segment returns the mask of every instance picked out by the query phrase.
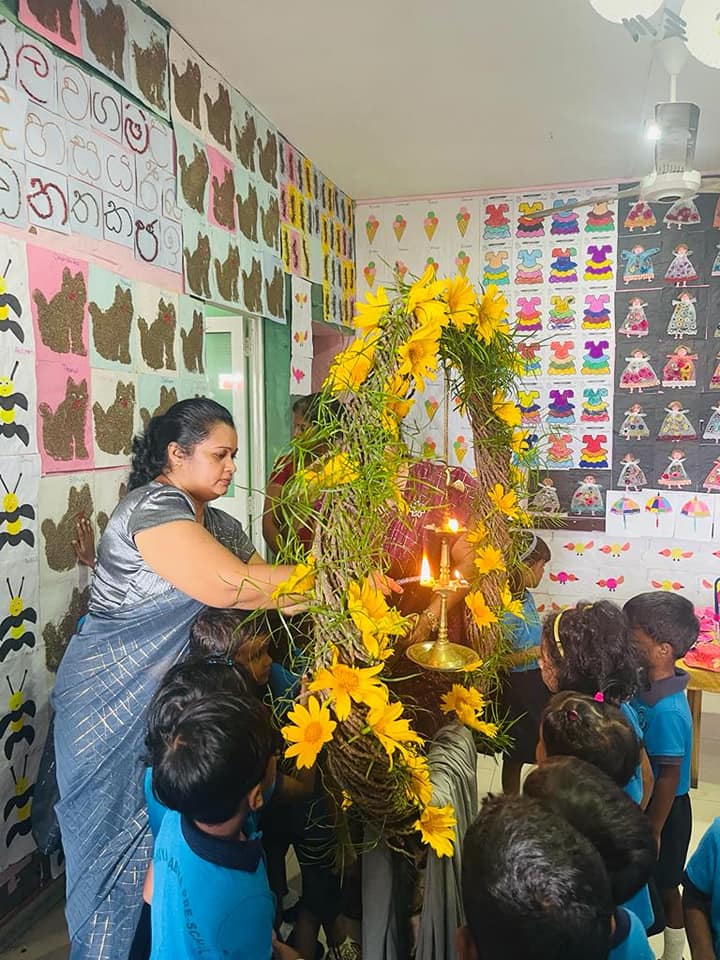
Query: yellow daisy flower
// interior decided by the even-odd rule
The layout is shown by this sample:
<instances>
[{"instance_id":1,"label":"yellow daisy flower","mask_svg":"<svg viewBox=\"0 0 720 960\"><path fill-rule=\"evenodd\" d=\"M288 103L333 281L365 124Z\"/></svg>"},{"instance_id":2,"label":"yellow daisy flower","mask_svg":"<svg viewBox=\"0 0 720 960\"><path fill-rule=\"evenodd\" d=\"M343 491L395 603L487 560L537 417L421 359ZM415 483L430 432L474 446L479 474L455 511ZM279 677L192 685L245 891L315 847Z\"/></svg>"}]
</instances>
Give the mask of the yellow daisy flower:
<instances>
[{"instance_id":1,"label":"yellow daisy flower","mask_svg":"<svg viewBox=\"0 0 720 960\"><path fill-rule=\"evenodd\" d=\"M338 653L335 649L331 666L319 669L310 685L310 691L327 691L333 704L335 716L340 721L346 720L350 714L352 702L365 704L369 706L380 706L387 701L387 688L376 678L382 669L382 664L364 668L354 668L338 661Z\"/></svg>"},{"instance_id":2,"label":"yellow daisy flower","mask_svg":"<svg viewBox=\"0 0 720 960\"><path fill-rule=\"evenodd\" d=\"M389 311L389 303L386 291L383 286L379 286L375 294L371 291L367 292L366 302L358 301L356 305L356 313L354 319L354 325L356 329L361 330L367 333L376 329L383 317Z\"/></svg>"},{"instance_id":3,"label":"yellow daisy flower","mask_svg":"<svg viewBox=\"0 0 720 960\"><path fill-rule=\"evenodd\" d=\"M390 766L392 767L394 753L398 751L406 758L408 753L405 744L414 743L419 745L423 742L420 736L410 728L410 722L408 718L402 717L403 705L400 701L388 703L381 706L371 708L368 714L368 723L372 731L381 743L390 758Z\"/></svg>"},{"instance_id":4,"label":"yellow daisy flower","mask_svg":"<svg viewBox=\"0 0 720 960\"><path fill-rule=\"evenodd\" d=\"M507 582L501 589L500 599L505 612L522 620L524 619L523 606L522 600L514 598Z\"/></svg>"},{"instance_id":5,"label":"yellow daisy flower","mask_svg":"<svg viewBox=\"0 0 720 960\"><path fill-rule=\"evenodd\" d=\"M491 739L495 739L498 732L498 728L497 724L481 721L479 720L469 725L478 732L486 736Z\"/></svg>"},{"instance_id":6,"label":"yellow daisy flower","mask_svg":"<svg viewBox=\"0 0 720 960\"><path fill-rule=\"evenodd\" d=\"M441 700L441 709L443 713L457 712L460 707L463 706L478 712L483 710L485 706L485 700L476 688L467 688L457 684L453 684L450 691L443 696Z\"/></svg>"},{"instance_id":7,"label":"yellow daisy flower","mask_svg":"<svg viewBox=\"0 0 720 960\"><path fill-rule=\"evenodd\" d=\"M410 780L407 790L409 799L423 807L427 806L432 800L432 788L427 760L423 757L408 751L404 761L410 773Z\"/></svg>"},{"instance_id":8,"label":"yellow daisy flower","mask_svg":"<svg viewBox=\"0 0 720 960\"><path fill-rule=\"evenodd\" d=\"M506 491L504 487L500 484L495 484L493 488L488 492L488 497L497 510L506 516L511 519L516 519L518 514L519 507L516 494L513 490Z\"/></svg>"},{"instance_id":9,"label":"yellow daisy flower","mask_svg":"<svg viewBox=\"0 0 720 960\"><path fill-rule=\"evenodd\" d=\"M519 456L521 456L527 453L529 449L528 439L529 435L529 431L524 429L520 430L514 430L512 436L510 445L513 452Z\"/></svg>"},{"instance_id":10,"label":"yellow daisy flower","mask_svg":"<svg viewBox=\"0 0 720 960\"><path fill-rule=\"evenodd\" d=\"M398 349L398 356L400 363L398 369L398 375L412 377L418 390L424 390L424 379L435 380L438 366L438 349L440 334L440 327L437 323L417 328Z\"/></svg>"},{"instance_id":11,"label":"yellow daisy flower","mask_svg":"<svg viewBox=\"0 0 720 960\"><path fill-rule=\"evenodd\" d=\"M421 278L410 287L407 300L407 313L415 315L418 307L426 305L429 301L433 301L445 291L448 285L449 280L435 280L435 271L433 265L429 264Z\"/></svg>"},{"instance_id":12,"label":"yellow daisy flower","mask_svg":"<svg viewBox=\"0 0 720 960\"><path fill-rule=\"evenodd\" d=\"M474 288L467 278L459 275L449 281L445 295L448 310L452 324L461 329L478 321L478 309L477 296Z\"/></svg>"},{"instance_id":13,"label":"yellow daisy flower","mask_svg":"<svg viewBox=\"0 0 720 960\"><path fill-rule=\"evenodd\" d=\"M475 561L475 566L480 574L485 575L495 572L504 572L506 568L502 552L494 546L490 544L478 549Z\"/></svg>"},{"instance_id":14,"label":"yellow daisy flower","mask_svg":"<svg viewBox=\"0 0 720 960\"><path fill-rule=\"evenodd\" d=\"M502 391L498 390L494 394L492 402L492 409L495 416L509 427L513 428L519 426L522 421L521 413L516 403L505 396Z\"/></svg>"},{"instance_id":15,"label":"yellow daisy flower","mask_svg":"<svg viewBox=\"0 0 720 960\"><path fill-rule=\"evenodd\" d=\"M289 724L283 727L281 731L285 740L290 742L285 755L289 758L296 757L297 768L311 768L315 763L318 755L325 744L330 741L337 724L331 719L328 707L320 702L315 696L310 696L306 707L298 703L288 714Z\"/></svg>"},{"instance_id":16,"label":"yellow daisy flower","mask_svg":"<svg viewBox=\"0 0 720 960\"><path fill-rule=\"evenodd\" d=\"M272 599L276 600L285 595L303 595L309 593L313 588L315 581L315 558L310 556L307 563L298 563L289 577L277 586L272 594Z\"/></svg>"},{"instance_id":17,"label":"yellow daisy flower","mask_svg":"<svg viewBox=\"0 0 720 960\"><path fill-rule=\"evenodd\" d=\"M438 857L452 856L456 835L456 818L452 806L448 805L443 807L426 806L415 824L416 829L420 832L423 843L431 847Z\"/></svg>"},{"instance_id":18,"label":"yellow daisy flower","mask_svg":"<svg viewBox=\"0 0 720 960\"><path fill-rule=\"evenodd\" d=\"M376 336L372 332L367 338L359 337L351 343L348 347L335 357L323 386L328 388L333 393L340 393L344 391L355 391L365 382L374 362Z\"/></svg>"},{"instance_id":19,"label":"yellow daisy flower","mask_svg":"<svg viewBox=\"0 0 720 960\"><path fill-rule=\"evenodd\" d=\"M498 618L488 606L483 595L479 592L474 592L466 595L465 599L465 603L470 611L477 626L481 629L498 622Z\"/></svg>"},{"instance_id":20,"label":"yellow daisy flower","mask_svg":"<svg viewBox=\"0 0 720 960\"><path fill-rule=\"evenodd\" d=\"M474 527L466 533L465 538L470 545L478 545L484 542L488 536L488 530L485 524L480 520Z\"/></svg>"},{"instance_id":21,"label":"yellow daisy flower","mask_svg":"<svg viewBox=\"0 0 720 960\"><path fill-rule=\"evenodd\" d=\"M387 645L387 637L401 635L406 629L405 619L394 609L389 607L382 593L367 580L361 583L353 582L349 583L347 595L348 608L351 618L361 634L363 642L370 655L376 659L385 659L392 654L392 648Z\"/></svg>"},{"instance_id":22,"label":"yellow daisy flower","mask_svg":"<svg viewBox=\"0 0 720 960\"><path fill-rule=\"evenodd\" d=\"M347 453L341 452L332 456L317 468L309 468L301 472L301 477L308 486L317 486L323 489L335 488L355 481L359 475L357 467Z\"/></svg>"}]
</instances>

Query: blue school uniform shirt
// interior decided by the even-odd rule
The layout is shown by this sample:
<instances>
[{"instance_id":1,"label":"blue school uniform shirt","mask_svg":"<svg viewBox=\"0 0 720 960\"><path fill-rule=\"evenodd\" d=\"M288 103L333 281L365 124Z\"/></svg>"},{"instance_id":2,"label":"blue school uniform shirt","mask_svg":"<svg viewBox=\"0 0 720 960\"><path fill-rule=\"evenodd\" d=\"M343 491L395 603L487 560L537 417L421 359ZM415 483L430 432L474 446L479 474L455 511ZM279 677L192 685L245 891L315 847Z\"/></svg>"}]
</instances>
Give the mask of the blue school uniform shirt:
<instances>
[{"instance_id":1,"label":"blue school uniform shirt","mask_svg":"<svg viewBox=\"0 0 720 960\"><path fill-rule=\"evenodd\" d=\"M648 886L646 884L641 890L622 906L638 917L646 931L654 925L655 918ZM643 798L642 766L638 765L631 779L624 788L624 792L639 806ZM629 703L621 703L620 708L642 745L643 735L636 712Z\"/></svg>"},{"instance_id":2,"label":"blue school uniform shirt","mask_svg":"<svg viewBox=\"0 0 720 960\"><path fill-rule=\"evenodd\" d=\"M208 835L199 830L189 819L165 807L154 797L151 787L151 771L147 770L145 781L149 820L154 834L151 960L215 960L220 957L236 960L270 960L272 953L272 936L275 902L268 883L261 841L252 820L245 822L246 841L233 841Z\"/></svg>"},{"instance_id":3,"label":"blue school uniform shirt","mask_svg":"<svg viewBox=\"0 0 720 960\"><path fill-rule=\"evenodd\" d=\"M630 911L621 907L616 909L614 916L615 922L615 931L612 938L609 956L609 960L655 960L655 955L649 944L646 932L637 916Z\"/></svg>"},{"instance_id":4,"label":"blue school uniform shirt","mask_svg":"<svg viewBox=\"0 0 720 960\"><path fill-rule=\"evenodd\" d=\"M523 619L508 613L503 616L503 624L510 630L513 652L521 652L540 645L541 635L541 621L532 594L526 589L523 601ZM538 662L535 658L510 668L511 672L523 672L538 668Z\"/></svg>"},{"instance_id":5,"label":"blue school uniform shirt","mask_svg":"<svg viewBox=\"0 0 720 960\"><path fill-rule=\"evenodd\" d=\"M716 818L704 834L695 852L688 862L685 872L685 878L700 894L710 898L710 922L716 955L720 955L720 818Z\"/></svg>"},{"instance_id":6,"label":"blue school uniform shirt","mask_svg":"<svg viewBox=\"0 0 720 960\"><path fill-rule=\"evenodd\" d=\"M662 765L679 765L680 776L675 796L683 796L689 792L692 743L692 719L685 692L689 679L688 674L676 667L674 676L652 683L648 689L635 696L631 703L637 713L644 739L644 745L656 778Z\"/></svg>"}]
</instances>

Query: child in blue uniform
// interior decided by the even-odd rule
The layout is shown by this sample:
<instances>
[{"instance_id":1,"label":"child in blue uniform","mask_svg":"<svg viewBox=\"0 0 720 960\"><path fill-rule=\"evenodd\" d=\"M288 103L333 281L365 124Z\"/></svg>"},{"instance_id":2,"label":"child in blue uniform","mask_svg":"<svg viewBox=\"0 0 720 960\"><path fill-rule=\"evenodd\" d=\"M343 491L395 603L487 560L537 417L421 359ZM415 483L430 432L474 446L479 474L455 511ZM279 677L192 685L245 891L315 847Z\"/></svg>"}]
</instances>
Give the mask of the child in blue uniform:
<instances>
[{"instance_id":1,"label":"child in blue uniform","mask_svg":"<svg viewBox=\"0 0 720 960\"><path fill-rule=\"evenodd\" d=\"M597 849L568 822L529 796L489 796L484 800L478 816L465 835L462 852L462 898L466 923L458 932L458 960L510 960L546 960L559 957L563 960L607 960L613 911L610 881Z\"/></svg>"},{"instance_id":2,"label":"child in blue uniform","mask_svg":"<svg viewBox=\"0 0 720 960\"><path fill-rule=\"evenodd\" d=\"M653 770L655 785L647 813L659 844L659 857L654 877L664 912L664 960L682 960L685 938L681 897L679 891L692 829L692 817L689 793L692 743L692 720L685 692L690 677L675 665L698 638L699 624L692 603L678 594L660 591L638 595L627 602L624 609L633 635L641 647L646 661L649 686L637 694L633 701L643 731L645 745Z\"/></svg>"},{"instance_id":3,"label":"child in blue uniform","mask_svg":"<svg viewBox=\"0 0 720 960\"><path fill-rule=\"evenodd\" d=\"M651 828L644 814L616 784L598 768L574 757L553 757L529 775L525 781L524 794L536 799L554 814L561 817L595 846L604 862L610 881L615 908L610 936L610 960L653 960L654 956L641 923L632 912L621 906L646 885L656 861L656 847Z\"/></svg>"},{"instance_id":4,"label":"child in blue uniform","mask_svg":"<svg viewBox=\"0 0 720 960\"><path fill-rule=\"evenodd\" d=\"M509 632L512 645L511 665L502 685L500 700L500 714L513 724L510 732L513 742L504 755L502 769L502 785L505 793L519 793L523 764L534 763L538 736L540 716L549 696L538 666L541 630L540 619L530 590L536 588L542 580L545 567L552 556L546 543L533 535L520 559L521 565L518 571L513 572L511 586L514 597L523 601L523 619L507 613L502 621Z\"/></svg>"},{"instance_id":5,"label":"child in blue uniform","mask_svg":"<svg viewBox=\"0 0 720 960\"><path fill-rule=\"evenodd\" d=\"M693 960L716 960L720 955L720 818L716 818L703 836L695 852L687 864L684 877L683 905L686 930Z\"/></svg>"}]
</instances>

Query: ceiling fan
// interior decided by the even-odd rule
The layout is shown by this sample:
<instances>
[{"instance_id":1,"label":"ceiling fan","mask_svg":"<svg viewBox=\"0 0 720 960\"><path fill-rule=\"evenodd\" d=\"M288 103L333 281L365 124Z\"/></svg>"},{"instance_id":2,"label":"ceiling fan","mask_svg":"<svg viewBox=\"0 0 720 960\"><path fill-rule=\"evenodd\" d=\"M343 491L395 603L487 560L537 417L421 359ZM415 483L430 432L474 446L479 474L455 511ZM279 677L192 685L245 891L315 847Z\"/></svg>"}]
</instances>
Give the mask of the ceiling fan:
<instances>
[{"instance_id":1,"label":"ceiling fan","mask_svg":"<svg viewBox=\"0 0 720 960\"><path fill-rule=\"evenodd\" d=\"M669 37L657 43L658 53L670 76L670 101L656 104L653 129L655 134L654 169L639 184L604 196L597 194L592 198L584 201L574 201L544 209L533 216L540 218L617 199L634 198L647 202L671 203L701 194L720 192L720 177L701 174L694 166L700 109L695 103L676 101L677 78L688 56L685 46L676 38Z\"/></svg>"}]
</instances>

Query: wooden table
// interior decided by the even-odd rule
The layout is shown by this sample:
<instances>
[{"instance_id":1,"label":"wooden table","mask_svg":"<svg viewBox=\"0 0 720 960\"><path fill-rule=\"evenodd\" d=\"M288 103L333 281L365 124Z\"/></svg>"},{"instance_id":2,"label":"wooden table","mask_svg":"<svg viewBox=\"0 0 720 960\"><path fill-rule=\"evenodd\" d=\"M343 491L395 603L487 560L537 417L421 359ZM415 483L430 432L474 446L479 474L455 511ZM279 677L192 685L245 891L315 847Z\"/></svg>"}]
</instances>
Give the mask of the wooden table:
<instances>
[{"instance_id":1,"label":"wooden table","mask_svg":"<svg viewBox=\"0 0 720 960\"><path fill-rule=\"evenodd\" d=\"M693 731L693 738L691 762L691 787L697 788L699 776L700 741L701 731L702 695L704 691L715 693L720 693L720 673L696 668L687 665L684 660L680 660L677 665L689 674L690 678L687 690L688 701L692 717Z\"/></svg>"}]
</instances>

